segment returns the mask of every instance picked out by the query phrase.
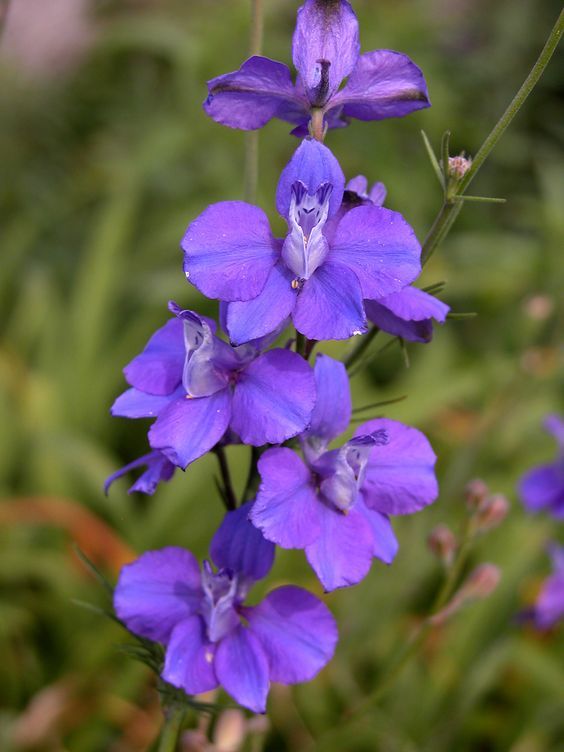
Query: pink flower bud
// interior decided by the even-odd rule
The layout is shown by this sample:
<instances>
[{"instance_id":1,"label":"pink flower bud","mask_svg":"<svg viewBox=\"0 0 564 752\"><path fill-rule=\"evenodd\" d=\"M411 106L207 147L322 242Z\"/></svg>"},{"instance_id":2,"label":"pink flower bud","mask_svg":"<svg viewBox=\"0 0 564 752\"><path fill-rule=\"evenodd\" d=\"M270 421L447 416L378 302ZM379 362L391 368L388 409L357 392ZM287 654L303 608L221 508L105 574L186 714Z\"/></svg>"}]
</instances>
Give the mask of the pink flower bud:
<instances>
[{"instance_id":1,"label":"pink flower bud","mask_svg":"<svg viewBox=\"0 0 564 752\"><path fill-rule=\"evenodd\" d=\"M458 181L461 180L466 173L470 168L472 164L472 159L469 157L465 157L464 152L457 156L448 158L448 170L449 176Z\"/></svg>"},{"instance_id":2,"label":"pink flower bud","mask_svg":"<svg viewBox=\"0 0 564 752\"><path fill-rule=\"evenodd\" d=\"M489 489L485 482L479 479L474 479L467 484L465 490L465 498L468 508L472 511L478 510L483 504L489 494Z\"/></svg>"},{"instance_id":3,"label":"pink flower bud","mask_svg":"<svg viewBox=\"0 0 564 752\"><path fill-rule=\"evenodd\" d=\"M458 546L457 539L451 530L445 525L441 524L434 528L429 535L427 540L428 546L432 553L436 555L439 560L447 567L451 565Z\"/></svg>"},{"instance_id":4,"label":"pink flower bud","mask_svg":"<svg viewBox=\"0 0 564 752\"><path fill-rule=\"evenodd\" d=\"M475 519L476 523L476 529L482 532L495 528L504 520L508 513L510 508L508 500L502 494L496 494L486 499L481 506L477 510Z\"/></svg>"},{"instance_id":5,"label":"pink flower bud","mask_svg":"<svg viewBox=\"0 0 564 752\"><path fill-rule=\"evenodd\" d=\"M474 569L460 590L460 595L464 600L473 599L482 599L488 597L497 587L501 578L501 570L496 566L489 563L485 563Z\"/></svg>"}]
</instances>

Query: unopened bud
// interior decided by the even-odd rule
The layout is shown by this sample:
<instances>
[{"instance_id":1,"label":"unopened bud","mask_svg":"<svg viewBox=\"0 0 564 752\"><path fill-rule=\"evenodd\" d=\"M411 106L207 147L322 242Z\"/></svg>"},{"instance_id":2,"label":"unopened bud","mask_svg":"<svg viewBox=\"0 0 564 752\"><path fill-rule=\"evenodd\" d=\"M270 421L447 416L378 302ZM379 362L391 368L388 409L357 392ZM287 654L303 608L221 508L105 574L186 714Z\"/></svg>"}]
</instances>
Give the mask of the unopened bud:
<instances>
[{"instance_id":1,"label":"unopened bud","mask_svg":"<svg viewBox=\"0 0 564 752\"><path fill-rule=\"evenodd\" d=\"M471 167L472 163L472 158L464 156L464 151L460 155L448 158L448 175L457 181L461 180Z\"/></svg>"},{"instance_id":2,"label":"unopened bud","mask_svg":"<svg viewBox=\"0 0 564 752\"><path fill-rule=\"evenodd\" d=\"M482 506L489 494L489 489L485 482L479 479L475 479L466 484L464 495L468 508L472 511L476 511Z\"/></svg>"},{"instance_id":3,"label":"unopened bud","mask_svg":"<svg viewBox=\"0 0 564 752\"><path fill-rule=\"evenodd\" d=\"M510 508L508 500L502 494L496 494L486 499L478 509L475 518L476 529L482 532L495 528L504 520L508 513Z\"/></svg>"},{"instance_id":4,"label":"unopened bud","mask_svg":"<svg viewBox=\"0 0 564 752\"><path fill-rule=\"evenodd\" d=\"M219 752L237 752L242 746L246 734L247 726L246 720L242 711L235 709L228 709L223 711L219 718L215 728L213 740L215 749Z\"/></svg>"},{"instance_id":5,"label":"unopened bud","mask_svg":"<svg viewBox=\"0 0 564 752\"><path fill-rule=\"evenodd\" d=\"M445 525L441 524L434 528L429 535L427 540L428 546L432 553L436 555L439 560L447 567L451 566L458 545L456 537L450 529Z\"/></svg>"},{"instance_id":6,"label":"unopened bud","mask_svg":"<svg viewBox=\"0 0 564 752\"><path fill-rule=\"evenodd\" d=\"M501 578L501 570L496 566L488 562L477 567L469 576L460 591L460 595L464 600L473 599L482 599L488 597L497 587Z\"/></svg>"}]
</instances>

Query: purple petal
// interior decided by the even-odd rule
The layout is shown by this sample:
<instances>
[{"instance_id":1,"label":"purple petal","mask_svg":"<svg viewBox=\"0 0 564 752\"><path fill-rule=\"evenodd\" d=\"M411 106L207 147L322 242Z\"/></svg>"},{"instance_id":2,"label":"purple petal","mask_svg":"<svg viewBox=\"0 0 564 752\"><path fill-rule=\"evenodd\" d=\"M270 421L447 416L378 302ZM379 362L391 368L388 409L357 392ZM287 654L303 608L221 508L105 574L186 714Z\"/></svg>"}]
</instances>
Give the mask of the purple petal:
<instances>
[{"instance_id":1,"label":"purple petal","mask_svg":"<svg viewBox=\"0 0 564 752\"><path fill-rule=\"evenodd\" d=\"M394 533L390 520L387 516L376 511L368 508L365 504L361 493L357 506L358 510L363 513L370 524L372 528L374 539L374 546L373 555L387 564L391 564L395 557L399 548L399 545Z\"/></svg>"},{"instance_id":2,"label":"purple petal","mask_svg":"<svg viewBox=\"0 0 564 752\"><path fill-rule=\"evenodd\" d=\"M169 405L159 416L149 431L149 442L152 448L160 450L176 465L183 468L210 450L222 437L227 429L231 415L231 395L228 388L216 393L209 397L195 398L182 397Z\"/></svg>"},{"instance_id":3,"label":"purple petal","mask_svg":"<svg viewBox=\"0 0 564 752\"><path fill-rule=\"evenodd\" d=\"M259 446L268 443L280 443L302 432L309 422L315 401L316 394L314 374L308 363L295 353L280 349L275 349L264 354L249 364L245 370L240 373L233 397L231 427L240 437L244 443Z\"/></svg>"},{"instance_id":4,"label":"purple petal","mask_svg":"<svg viewBox=\"0 0 564 752\"><path fill-rule=\"evenodd\" d=\"M385 514L408 514L418 511L434 501L438 494L438 486L434 471L436 456L429 442L423 434L416 429L388 419L375 419L359 426L354 436L360 436L381 430L387 433L389 440L386 445L374 447L371 452L362 489L366 505L370 508Z\"/></svg>"},{"instance_id":5,"label":"purple petal","mask_svg":"<svg viewBox=\"0 0 564 752\"><path fill-rule=\"evenodd\" d=\"M324 354L318 354L315 361L314 372L316 384L317 398L306 435L318 437L329 442L345 431L348 427L352 412L350 386L346 368L342 362L335 360Z\"/></svg>"},{"instance_id":6,"label":"purple petal","mask_svg":"<svg viewBox=\"0 0 564 752\"><path fill-rule=\"evenodd\" d=\"M558 415L554 414L546 417L544 421L544 426L545 430L552 434L558 443L561 452L564 452L564 420Z\"/></svg>"},{"instance_id":7,"label":"purple petal","mask_svg":"<svg viewBox=\"0 0 564 752\"><path fill-rule=\"evenodd\" d=\"M430 106L426 84L421 70L404 54L388 50L376 50L361 55L344 88L333 97L330 107L343 107L344 116L370 121L394 117L401 117L420 109Z\"/></svg>"},{"instance_id":8,"label":"purple petal","mask_svg":"<svg viewBox=\"0 0 564 752\"><path fill-rule=\"evenodd\" d=\"M443 302L423 291L413 287L407 286L402 290L375 301L364 301L367 317L382 330L409 341L420 342L430 342L433 330L431 320L434 319L441 323L445 321L450 308Z\"/></svg>"},{"instance_id":9,"label":"purple petal","mask_svg":"<svg viewBox=\"0 0 564 752\"><path fill-rule=\"evenodd\" d=\"M132 470L145 466L147 469L135 482L128 490L129 494L136 492L152 495L155 491L157 486L161 482L170 480L175 470L175 466L160 452L155 451L145 455L124 466L107 478L104 484L104 491L107 496L110 487L115 481L128 473Z\"/></svg>"},{"instance_id":10,"label":"purple petal","mask_svg":"<svg viewBox=\"0 0 564 752\"><path fill-rule=\"evenodd\" d=\"M371 525L360 511L354 507L345 514L325 505L323 508L321 533L315 542L306 547L306 557L326 591L357 584L366 576L370 568L374 550L374 540Z\"/></svg>"},{"instance_id":11,"label":"purple petal","mask_svg":"<svg viewBox=\"0 0 564 752\"><path fill-rule=\"evenodd\" d=\"M290 586L284 586L273 591L256 607L246 608L244 614L248 621L250 630L259 640L267 656L270 668L270 677L272 681L287 684L309 681L330 661L333 655L338 637L337 625L330 611L320 600L301 588Z\"/></svg>"},{"instance_id":12,"label":"purple petal","mask_svg":"<svg viewBox=\"0 0 564 752\"><path fill-rule=\"evenodd\" d=\"M564 618L564 576L560 573L556 573L547 578L542 588L536 603L534 611L536 623L542 629L549 628Z\"/></svg>"},{"instance_id":13,"label":"purple petal","mask_svg":"<svg viewBox=\"0 0 564 752\"><path fill-rule=\"evenodd\" d=\"M183 392L182 386L172 394L165 396L157 396L146 393L133 388L129 389L117 398L111 408L111 412L112 416L131 418L133 419L151 417L156 417Z\"/></svg>"},{"instance_id":14,"label":"purple petal","mask_svg":"<svg viewBox=\"0 0 564 752\"><path fill-rule=\"evenodd\" d=\"M360 49L358 23L350 4L344 0L307 0L298 12L296 27L293 38L293 62L299 73L300 81L312 105L320 107L337 91L343 79L351 73L358 58Z\"/></svg>"},{"instance_id":15,"label":"purple petal","mask_svg":"<svg viewBox=\"0 0 564 752\"><path fill-rule=\"evenodd\" d=\"M328 259L346 266L356 274L360 282L364 298L377 299L398 291L414 280L420 272L420 246L413 230L399 213L375 206L359 206L346 213L337 226Z\"/></svg>"},{"instance_id":16,"label":"purple petal","mask_svg":"<svg viewBox=\"0 0 564 752\"><path fill-rule=\"evenodd\" d=\"M281 174L276 193L276 204L278 212L286 219L289 215L292 193L292 186L297 182L303 183L309 194L314 194L322 184L327 183L333 186L329 201L329 216L335 214L338 210L342 200L345 181L344 175L338 161L329 149L317 141L307 137L302 142Z\"/></svg>"},{"instance_id":17,"label":"purple petal","mask_svg":"<svg viewBox=\"0 0 564 752\"><path fill-rule=\"evenodd\" d=\"M173 628L181 621L195 613L199 606L203 593L201 589L200 574L197 560L189 551L176 547L169 547L144 553L138 559L122 568L114 593L114 608L117 616L132 633L161 642L167 641Z\"/></svg>"},{"instance_id":18,"label":"purple petal","mask_svg":"<svg viewBox=\"0 0 564 752\"><path fill-rule=\"evenodd\" d=\"M193 616L179 623L172 632L166 652L162 677L167 682L191 695L202 693L216 688L218 684L213 665L215 653L215 645L207 639L204 621L200 616Z\"/></svg>"},{"instance_id":19,"label":"purple petal","mask_svg":"<svg viewBox=\"0 0 564 752\"><path fill-rule=\"evenodd\" d=\"M564 512L564 465L560 462L545 465L535 468L524 475L519 486L520 495L525 505L529 511L535 512L545 509L549 510L553 513Z\"/></svg>"},{"instance_id":20,"label":"purple petal","mask_svg":"<svg viewBox=\"0 0 564 752\"><path fill-rule=\"evenodd\" d=\"M154 395L168 395L176 389L181 381L186 352L185 351L182 322L175 318L170 320L150 338L142 353L134 358L124 369L124 374L129 384L139 390Z\"/></svg>"},{"instance_id":21,"label":"purple petal","mask_svg":"<svg viewBox=\"0 0 564 752\"><path fill-rule=\"evenodd\" d=\"M210 550L211 557L217 568L224 568L242 574L255 580L259 580L266 577L272 566L274 559L274 544L265 539L261 532L249 521L249 514L252 508L252 501L235 510L227 513L211 541Z\"/></svg>"},{"instance_id":22,"label":"purple petal","mask_svg":"<svg viewBox=\"0 0 564 752\"><path fill-rule=\"evenodd\" d=\"M269 540L285 548L302 548L314 541L320 533L320 516L322 512L322 504L318 499L313 488L310 471L298 455L289 448L275 448L265 452L260 459L258 465L261 481L256 500L250 512L250 520L263 534Z\"/></svg>"},{"instance_id":23,"label":"purple petal","mask_svg":"<svg viewBox=\"0 0 564 752\"><path fill-rule=\"evenodd\" d=\"M266 702L269 686L269 670L267 657L258 639L241 625L219 642L216 654L215 668L217 677L224 688L239 704L257 713L264 713L266 709Z\"/></svg>"},{"instance_id":24,"label":"purple petal","mask_svg":"<svg viewBox=\"0 0 564 752\"><path fill-rule=\"evenodd\" d=\"M326 262L305 282L299 295L293 317L296 328L308 338L317 340L330 339L340 340L365 332L367 328L362 299L362 291L356 274L344 265Z\"/></svg>"},{"instance_id":25,"label":"purple petal","mask_svg":"<svg viewBox=\"0 0 564 752\"><path fill-rule=\"evenodd\" d=\"M234 302L227 305L226 327L231 341L236 346L267 335L276 330L290 315L296 303L296 291L291 286L293 276L281 261L273 267L261 293L252 300L243 302Z\"/></svg>"},{"instance_id":26,"label":"purple petal","mask_svg":"<svg viewBox=\"0 0 564 752\"><path fill-rule=\"evenodd\" d=\"M184 271L189 281L208 297L227 301L248 300L257 296L263 288L270 272L278 257L277 245L271 233L268 218L260 208L238 201L229 201L211 205L195 220L188 227L181 243L184 254Z\"/></svg>"},{"instance_id":27,"label":"purple petal","mask_svg":"<svg viewBox=\"0 0 564 752\"><path fill-rule=\"evenodd\" d=\"M208 97L204 104L204 110L215 121L227 126L244 130L254 130L263 126L275 116L296 124L307 117L307 102L302 99L296 91L291 79L290 72L286 65L262 56L254 56L247 60L237 71L216 77L208 82Z\"/></svg>"}]
</instances>

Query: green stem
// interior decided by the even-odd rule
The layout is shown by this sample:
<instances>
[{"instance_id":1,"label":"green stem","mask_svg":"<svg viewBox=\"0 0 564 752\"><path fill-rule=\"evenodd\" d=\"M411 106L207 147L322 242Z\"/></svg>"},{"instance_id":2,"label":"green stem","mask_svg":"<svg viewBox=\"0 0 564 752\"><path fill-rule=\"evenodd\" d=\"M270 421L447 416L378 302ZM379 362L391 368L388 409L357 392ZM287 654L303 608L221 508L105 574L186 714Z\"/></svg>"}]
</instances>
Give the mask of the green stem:
<instances>
[{"instance_id":1,"label":"green stem","mask_svg":"<svg viewBox=\"0 0 564 752\"><path fill-rule=\"evenodd\" d=\"M257 192L259 165L259 132L257 130L245 134L245 156L244 179L244 198L246 202L255 203ZM250 56L259 55L261 51L262 45L264 22L264 17L262 0L251 0L251 25L249 51Z\"/></svg>"},{"instance_id":2,"label":"green stem","mask_svg":"<svg viewBox=\"0 0 564 752\"><path fill-rule=\"evenodd\" d=\"M258 471L257 466L260 455L260 450L256 447L251 447L251 453L249 469L247 479L243 493L241 503L243 504L251 497L255 490L256 482L258 478Z\"/></svg>"},{"instance_id":3,"label":"green stem","mask_svg":"<svg viewBox=\"0 0 564 752\"><path fill-rule=\"evenodd\" d=\"M228 463L224 447L219 445L217 445L213 450L217 457L221 476L223 484L223 489L224 493L223 498L227 511L234 511L237 507L237 499L233 487Z\"/></svg>"},{"instance_id":4,"label":"green stem","mask_svg":"<svg viewBox=\"0 0 564 752\"><path fill-rule=\"evenodd\" d=\"M178 744L179 735L181 730L185 712L184 708L178 707L174 707L166 710L165 722L163 728L158 748L158 752L176 752Z\"/></svg>"},{"instance_id":5,"label":"green stem","mask_svg":"<svg viewBox=\"0 0 564 752\"><path fill-rule=\"evenodd\" d=\"M350 354L345 358L344 362L347 369L350 369L365 352L376 336L379 330L375 325L365 335L360 337Z\"/></svg>"}]
</instances>

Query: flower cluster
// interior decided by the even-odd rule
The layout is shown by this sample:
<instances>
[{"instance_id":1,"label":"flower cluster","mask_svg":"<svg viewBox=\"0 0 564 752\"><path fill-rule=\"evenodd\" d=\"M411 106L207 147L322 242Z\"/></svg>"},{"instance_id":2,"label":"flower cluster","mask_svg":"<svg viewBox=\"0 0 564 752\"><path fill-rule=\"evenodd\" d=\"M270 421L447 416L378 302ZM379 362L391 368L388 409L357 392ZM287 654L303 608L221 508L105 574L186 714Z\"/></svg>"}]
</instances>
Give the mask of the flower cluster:
<instances>
[{"instance_id":1,"label":"flower cluster","mask_svg":"<svg viewBox=\"0 0 564 752\"><path fill-rule=\"evenodd\" d=\"M113 403L114 416L153 419L147 436L151 451L110 476L105 486L134 469L145 468L130 490L151 494L179 468L184 469L210 451L225 459L224 447L238 442L255 448L257 482L238 507L235 500L212 541L209 561L200 569L192 553L177 547L148 552L122 570L115 592L115 613L133 633L165 645L162 679L192 695L220 685L243 706L264 713L269 682L293 683L310 680L332 657L337 639L336 624L324 603L297 586L279 587L256 606L243 605L250 585L268 575L276 547L302 549L325 592L359 583L368 574L374 557L390 565L399 549L390 518L416 512L436 500L435 455L426 437L416 429L380 416L359 425L349 438L338 438L350 428L352 405L346 365L320 352L312 365L308 359L318 342L361 336L372 325L402 339L427 343L432 337L432 321L445 322L448 306L413 285L421 270L421 248L412 228L400 214L383 207L386 191L380 182L370 190L362 175L347 182L336 157L322 142L327 129L346 125L349 119L374 120L405 115L430 104L421 70L403 54L382 50L359 54L358 22L347 0L307 0L299 11L293 43L296 84L285 65L262 57L251 57L239 70L211 80L204 108L214 120L232 127L255 130L275 116L295 124L294 134L304 137L281 174L275 196L276 209L288 225L284 238L275 238L263 209L240 200L214 203L189 224L181 243L186 279L208 298L219 301L219 323L169 302L171 316L123 371L130 387ZM290 324L296 338L280 338Z\"/></svg>"}]
</instances>

